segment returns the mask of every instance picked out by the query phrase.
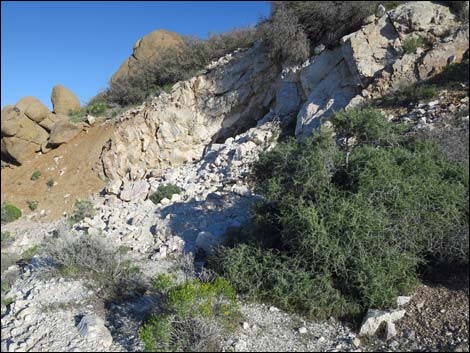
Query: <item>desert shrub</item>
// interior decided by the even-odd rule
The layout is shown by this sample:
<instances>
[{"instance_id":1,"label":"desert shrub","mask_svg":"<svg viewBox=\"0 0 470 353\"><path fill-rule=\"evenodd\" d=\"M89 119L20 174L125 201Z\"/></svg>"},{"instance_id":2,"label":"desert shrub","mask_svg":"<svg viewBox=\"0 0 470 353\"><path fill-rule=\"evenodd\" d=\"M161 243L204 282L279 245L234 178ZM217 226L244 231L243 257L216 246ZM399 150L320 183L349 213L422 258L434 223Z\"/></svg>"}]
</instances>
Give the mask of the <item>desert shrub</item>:
<instances>
[{"instance_id":1,"label":"desert shrub","mask_svg":"<svg viewBox=\"0 0 470 353\"><path fill-rule=\"evenodd\" d=\"M69 111L69 117L72 122L80 122L84 120L88 114L96 116L105 116L108 108L107 104L103 101L95 99L86 106L81 108L77 111Z\"/></svg>"},{"instance_id":2,"label":"desert shrub","mask_svg":"<svg viewBox=\"0 0 470 353\"><path fill-rule=\"evenodd\" d=\"M426 40L422 37L411 37L413 38L408 38L403 41L403 49L404 53L416 53L416 52L418 48L422 48L427 46L427 44Z\"/></svg>"},{"instance_id":3,"label":"desert shrub","mask_svg":"<svg viewBox=\"0 0 470 353\"><path fill-rule=\"evenodd\" d=\"M165 185L159 185L156 191L149 198L153 203L158 204L163 198L171 199L172 195L175 194L179 194L183 191L176 185L172 184L169 184Z\"/></svg>"},{"instance_id":4,"label":"desert shrub","mask_svg":"<svg viewBox=\"0 0 470 353\"><path fill-rule=\"evenodd\" d=\"M33 246L29 248L21 253L20 258L21 260L28 263L31 262L32 258L39 253L40 249L40 246L38 245L33 245Z\"/></svg>"},{"instance_id":5,"label":"desert shrub","mask_svg":"<svg viewBox=\"0 0 470 353\"><path fill-rule=\"evenodd\" d=\"M15 239L11 234L9 231L1 231L1 245L4 246L5 246L12 243Z\"/></svg>"},{"instance_id":6,"label":"desert shrub","mask_svg":"<svg viewBox=\"0 0 470 353\"><path fill-rule=\"evenodd\" d=\"M88 218L92 218L96 215L96 211L92 202L84 200L80 201L81 200L77 200L75 203L73 212L69 215L69 222L70 224L74 224L79 222L88 217Z\"/></svg>"},{"instance_id":7,"label":"desert shrub","mask_svg":"<svg viewBox=\"0 0 470 353\"><path fill-rule=\"evenodd\" d=\"M35 180L39 179L40 175L41 177L41 172L39 170L35 170L31 176L31 180L35 181Z\"/></svg>"},{"instance_id":8,"label":"desert shrub","mask_svg":"<svg viewBox=\"0 0 470 353\"><path fill-rule=\"evenodd\" d=\"M26 203L27 203L30 210L32 211L36 210L38 205L38 201L32 200L27 200Z\"/></svg>"},{"instance_id":9,"label":"desert shrub","mask_svg":"<svg viewBox=\"0 0 470 353\"><path fill-rule=\"evenodd\" d=\"M52 188L54 185L54 181L51 177L46 183L46 185L49 187L47 188Z\"/></svg>"},{"instance_id":10,"label":"desert shrub","mask_svg":"<svg viewBox=\"0 0 470 353\"><path fill-rule=\"evenodd\" d=\"M219 34L211 34L207 40L203 40L190 36L184 37L183 45L160 50L154 61L140 63L140 66L135 68L132 75L125 76L111 81L108 90L101 94L101 98L105 99L107 103L114 103L124 106L141 103L147 98L169 90L176 82L190 78L212 61L239 48L245 48L251 46L257 37L257 31L253 28L242 28Z\"/></svg>"},{"instance_id":11,"label":"desert shrub","mask_svg":"<svg viewBox=\"0 0 470 353\"><path fill-rule=\"evenodd\" d=\"M288 140L260 157L253 169L253 175L265 199L254 207L250 230L245 231L243 243L219 248L209 262L211 267L231 282L237 290L251 298L266 300L283 308L298 310L312 316L353 315L369 307L383 308L392 304L395 297L410 290L417 281L419 267L438 262L468 264L468 166L446 159L435 143L403 136L402 127L396 127L377 111L369 110L349 110L335 115L331 120L337 129L341 143L337 145L331 131L325 128L305 141ZM346 155L345 138L341 134L355 140L355 144Z\"/></svg>"},{"instance_id":12,"label":"desert shrub","mask_svg":"<svg viewBox=\"0 0 470 353\"><path fill-rule=\"evenodd\" d=\"M154 282L154 289L162 296L162 303L160 312L153 314L140 330L140 336L144 344L145 351L220 351L219 343L226 333L236 325L239 315L235 292L228 282L220 277L208 282L202 282L198 279L188 280L179 284L175 284L172 278L166 275L160 275Z\"/></svg>"},{"instance_id":13,"label":"desert shrub","mask_svg":"<svg viewBox=\"0 0 470 353\"><path fill-rule=\"evenodd\" d=\"M430 83L429 81L425 81L402 87L398 89L389 96L379 99L380 103L379 106L387 107L400 106L404 106L410 104L415 104L424 101L428 101L437 97L440 91L438 86Z\"/></svg>"},{"instance_id":14,"label":"desert shrub","mask_svg":"<svg viewBox=\"0 0 470 353\"><path fill-rule=\"evenodd\" d=\"M88 285L97 291L98 295L105 298L119 298L133 295L142 291L144 287L141 277L139 268L133 265L129 257L124 254L110 241L98 236L72 234L66 230L60 230L52 237L47 239L41 246L41 256L47 258L49 267L53 273L57 271L61 275L76 278L82 278L86 280Z\"/></svg>"},{"instance_id":15,"label":"desert shrub","mask_svg":"<svg viewBox=\"0 0 470 353\"><path fill-rule=\"evenodd\" d=\"M278 62L281 62L287 65L291 65L305 61L310 55L310 43L302 27L299 22L298 18L293 11L280 6L277 10L273 11L271 18L263 22L260 26L261 37L264 43L269 48L270 58Z\"/></svg>"},{"instance_id":16,"label":"desert shrub","mask_svg":"<svg viewBox=\"0 0 470 353\"><path fill-rule=\"evenodd\" d=\"M1 208L1 223L8 223L13 221L16 220L21 217L22 213L20 209L13 205L8 203L2 203Z\"/></svg>"}]
</instances>

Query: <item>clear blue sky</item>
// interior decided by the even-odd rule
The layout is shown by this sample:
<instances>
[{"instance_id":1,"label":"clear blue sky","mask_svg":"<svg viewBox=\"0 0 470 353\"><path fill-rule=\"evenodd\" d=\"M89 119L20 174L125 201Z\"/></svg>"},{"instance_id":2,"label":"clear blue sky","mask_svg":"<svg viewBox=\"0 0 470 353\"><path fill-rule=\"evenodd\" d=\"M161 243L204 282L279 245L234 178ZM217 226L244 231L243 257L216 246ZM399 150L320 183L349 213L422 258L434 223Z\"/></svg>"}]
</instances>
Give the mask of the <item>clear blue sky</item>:
<instances>
[{"instance_id":1,"label":"clear blue sky","mask_svg":"<svg viewBox=\"0 0 470 353\"><path fill-rule=\"evenodd\" d=\"M50 94L53 86L59 83L71 89L83 103L90 99L101 89L105 88L112 75L132 52L133 44L144 35L156 29L164 29L177 32L184 35L195 35L201 38L206 38L209 32L223 32L239 26L255 25L260 16L269 15L270 5L267 1L239 2L133 2L129 1L117 2L64 2L29 2L1 1L1 106L8 104L15 104L21 97L29 95L37 97L51 109Z\"/></svg>"}]
</instances>

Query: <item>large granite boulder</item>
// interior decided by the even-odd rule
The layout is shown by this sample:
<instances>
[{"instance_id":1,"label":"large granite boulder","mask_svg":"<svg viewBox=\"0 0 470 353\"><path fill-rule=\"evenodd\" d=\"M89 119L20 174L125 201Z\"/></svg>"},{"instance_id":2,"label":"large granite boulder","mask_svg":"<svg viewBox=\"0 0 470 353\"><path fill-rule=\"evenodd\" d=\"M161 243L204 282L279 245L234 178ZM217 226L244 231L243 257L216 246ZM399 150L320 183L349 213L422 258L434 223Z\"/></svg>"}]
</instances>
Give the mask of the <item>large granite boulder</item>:
<instances>
[{"instance_id":1,"label":"large granite boulder","mask_svg":"<svg viewBox=\"0 0 470 353\"><path fill-rule=\"evenodd\" d=\"M61 120L53 125L49 137L48 144L52 146L56 146L65 143L69 141L79 134L82 130L83 126L80 124L75 124L65 120Z\"/></svg>"},{"instance_id":2,"label":"large granite boulder","mask_svg":"<svg viewBox=\"0 0 470 353\"><path fill-rule=\"evenodd\" d=\"M80 102L76 95L71 91L62 85L58 84L52 89L51 99L53 106L54 113L59 114L63 114L67 115L71 111L76 111L80 110Z\"/></svg>"},{"instance_id":3,"label":"large granite boulder","mask_svg":"<svg viewBox=\"0 0 470 353\"><path fill-rule=\"evenodd\" d=\"M36 98L31 96L26 96L16 103L16 107L23 111L26 116L37 123L39 123L45 119L50 113L48 108L40 101Z\"/></svg>"},{"instance_id":4,"label":"large granite boulder","mask_svg":"<svg viewBox=\"0 0 470 353\"><path fill-rule=\"evenodd\" d=\"M46 143L48 136L47 131L26 116L22 110L15 106L7 105L1 110L1 134L2 132L1 149L2 155L7 155L18 163L21 164L33 155L33 153L40 150L42 145Z\"/></svg>"},{"instance_id":5,"label":"large granite boulder","mask_svg":"<svg viewBox=\"0 0 470 353\"><path fill-rule=\"evenodd\" d=\"M164 30L155 30L137 41L134 45L133 50L133 54L126 59L111 79L112 83L135 73L141 65L157 59L160 52L165 49L178 46L184 43L183 38L177 33Z\"/></svg>"}]
</instances>

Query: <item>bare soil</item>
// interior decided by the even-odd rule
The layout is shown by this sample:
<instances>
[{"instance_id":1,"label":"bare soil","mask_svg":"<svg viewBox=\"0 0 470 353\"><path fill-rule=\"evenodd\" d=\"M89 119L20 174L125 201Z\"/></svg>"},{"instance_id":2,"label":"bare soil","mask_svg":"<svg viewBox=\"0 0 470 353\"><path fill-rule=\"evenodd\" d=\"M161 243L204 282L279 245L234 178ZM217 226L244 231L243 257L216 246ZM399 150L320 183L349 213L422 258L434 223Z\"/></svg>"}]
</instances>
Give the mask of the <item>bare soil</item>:
<instances>
[{"instance_id":1,"label":"bare soil","mask_svg":"<svg viewBox=\"0 0 470 353\"><path fill-rule=\"evenodd\" d=\"M109 140L115 130L115 123L98 121L92 126L87 128L72 140L45 154L37 154L21 166L11 166L1 169L1 202L9 202L20 208L25 216L30 215L34 218L40 218L44 221L52 221L62 216L64 212L70 212L73 208L76 199L86 199L92 194L98 192L105 186L105 182L99 178L97 168L103 145ZM37 210L30 211L27 201L38 201ZM36 171L40 171L41 175L36 181L31 180L31 176ZM47 186L48 180L53 180L54 186Z\"/></svg>"}]
</instances>

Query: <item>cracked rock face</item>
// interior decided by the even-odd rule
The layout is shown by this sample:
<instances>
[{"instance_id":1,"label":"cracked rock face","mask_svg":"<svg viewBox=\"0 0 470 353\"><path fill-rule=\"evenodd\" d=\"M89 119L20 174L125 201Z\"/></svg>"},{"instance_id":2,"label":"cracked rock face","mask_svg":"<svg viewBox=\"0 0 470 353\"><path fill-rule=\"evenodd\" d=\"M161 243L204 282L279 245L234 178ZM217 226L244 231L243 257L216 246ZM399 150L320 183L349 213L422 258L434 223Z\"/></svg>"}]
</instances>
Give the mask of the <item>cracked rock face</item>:
<instances>
[{"instance_id":1,"label":"cracked rock face","mask_svg":"<svg viewBox=\"0 0 470 353\"><path fill-rule=\"evenodd\" d=\"M202 157L205 147L211 143L246 130L265 114L273 98L267 96L272 95L271 85L275 81L278 71L274 64L268 60L260 46L258 45L245 51L237 51L222 58L214 65L209 66L206 73L174 85L171 94L162 94L149 103L127 113L117 131L103 151L101 158L105 176L112 180L120 179L125 180L137 170L152 170L160 174L167 168L198 160Z\"/></svg>"},{"instance_id":2,"label":"cracked rock face","mask_svg":"<svg viewBox=\"0 0 470 353\"><path fill-rule=\"evenodd\" d=\"M448 63L461 61L468 50L468 27L457 23L447 7L429 2L414 2L401 5L379 18L373 20L359 30L342 38L340 47L322 52L321 54L312 58L309 65L301 70L300 75L302 86L307 97L297 117L296 136L300 138L310 136L313 130L319 126L322 119L328 118L334 111L355 106L369 98L378 98L402 86L426 79L440 72ZM431 49L422 48L415 53L404 53L403 44L407 39L421 37L431 43Z\"/></svg>"},{"instance_id":3,"label":"cracked rock face","mask_svg":"<svg viewBox=\"0 0 470 353\"><path fill-rule=\"evenodd\" d=\"M187 81L177 83L170 94L163 94L138 108L127 112L122 118L120 128L104 148L101 158L104 175L111 180L137 180L151 170L157 175L162 175L166 169L199 160L208 146L244 131L252 126L269 111L284 118L297 116L296 136L300 138L309 137L322 121L340 109L354 107L369 99L381 97L404 85L428 78L441 71L448 63L461 61L468 50L468 27L458 23L447 7L429 2L405 3L379 17L373 17L359 30L344 37L337 48L322 51L301 66L282 71L264 55L263 48L259 44L247 50L239 50L223 57L209 65L204 73ZM414 53L404 53L403 44L407 39L421 37L431 44L428 48L420 48Z\"/></svg>"}]
</instances>

